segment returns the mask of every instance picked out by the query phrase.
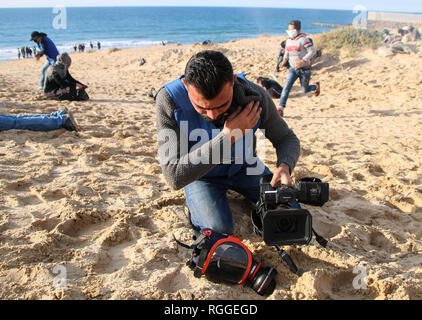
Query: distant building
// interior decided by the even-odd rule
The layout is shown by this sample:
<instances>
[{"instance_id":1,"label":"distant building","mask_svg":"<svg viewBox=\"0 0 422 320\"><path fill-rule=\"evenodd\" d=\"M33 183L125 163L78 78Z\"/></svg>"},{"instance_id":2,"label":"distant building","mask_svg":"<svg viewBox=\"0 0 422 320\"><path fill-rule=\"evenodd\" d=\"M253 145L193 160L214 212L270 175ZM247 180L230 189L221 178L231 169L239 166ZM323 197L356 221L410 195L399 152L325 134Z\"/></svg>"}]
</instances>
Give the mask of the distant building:
<instances>
[{"instance_id":1,"label":"distant building","mask_svg":"<svg viewBox=\"0 0 422 320\"><path fill-rule=\"evenodd\" d=\"M421 24L422 26L422 14L403 13L383 12L369 11L368 14L368 20L371 21L375 21L394 22L412 24Z\"/></svg>"}]
</instances>

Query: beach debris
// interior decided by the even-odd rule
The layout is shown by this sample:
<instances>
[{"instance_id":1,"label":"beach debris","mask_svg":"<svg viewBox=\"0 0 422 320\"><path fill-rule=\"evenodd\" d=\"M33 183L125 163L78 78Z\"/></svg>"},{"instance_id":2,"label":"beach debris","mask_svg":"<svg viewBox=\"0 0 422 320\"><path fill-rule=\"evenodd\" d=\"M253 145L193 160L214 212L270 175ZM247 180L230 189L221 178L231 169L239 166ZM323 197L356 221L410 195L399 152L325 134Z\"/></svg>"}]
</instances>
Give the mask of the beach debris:
<instances>
[{"instance_id":1,"label":"beach debris","mask_svg":"<svg viewBox=\"0 0 422 320\"><path fill-rule=\"evenodd\" d=\"M119 49L115 47L111 47L113 48L109 48L107 51L108 54L113 53L120 50L121 49Z\"/></svg>"},{"instance_id":2,"label":"beach debris","mask_svg":"<svg viewBox=\"0 0 422 320\"><path fill-rule=\"evenodd\" d=\"M143 58L141 58L139 65L140 66L144 65L146 62L147 61Z\"/></svg>"}]
</instances>

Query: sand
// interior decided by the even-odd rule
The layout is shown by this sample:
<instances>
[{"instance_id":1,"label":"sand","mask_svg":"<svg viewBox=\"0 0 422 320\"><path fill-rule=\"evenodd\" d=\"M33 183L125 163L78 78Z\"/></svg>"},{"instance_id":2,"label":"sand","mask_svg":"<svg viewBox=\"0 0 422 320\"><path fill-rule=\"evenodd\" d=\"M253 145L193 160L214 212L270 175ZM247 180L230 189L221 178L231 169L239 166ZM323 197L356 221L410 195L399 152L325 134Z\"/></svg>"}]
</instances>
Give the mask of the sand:
<instances>
[{"instance_id":1,"label":"sand","mask_svg":"<svg viewBox=\"0 0 422 320\"><path fill-rule=\"evenodd\" d=\"M322 92L319 98L303 95L298 85L293 88L284 118L301 140L301 155L293 177L316 176L330 183L330 201L321 208L306 206L312 213L315 229L330 241L326 249L314 242L307 246L285 247L302 271L301 277L290 273L274 248L265 246L261 238L253 234L249 216L250 206L245 199L235 193L228 194L235 222L234 234L244 241L263 264L277 269L277 286L273 294L265 298L242 286L219 284L196 278L185 264L185 249L176 246L172 234L184 242L191 242L191 232L185 215L183 190L172 191L164 180L157 157L154 101L146 95L151 87L157 88L182 74L187 61L194 52L209 48L223 51L232 62L236 72L245 72L251 80L274 73L279 37L265 36L255 39L239 40L219 45L174 45L72 54L71 75L89 85L90 102L61 102L44 100L37 88L43 61L37 62L33 59L0 63L0 114L52 113L65 105L72 110L81 128L79 135L62 129L49 132L9 131L0 133L0 299L363 299L422 299L422 293L422 82L422 53L386 57L373 51L365 51L355 57L344 57L337 61L325 56L314 66L313 79L321 81ZM265 163L273 169L277 159L268 141ZM275 73L283 85L286 72ZM146 64L139 66L140 58L146 59Z\"/></svg>"}]
</instances>

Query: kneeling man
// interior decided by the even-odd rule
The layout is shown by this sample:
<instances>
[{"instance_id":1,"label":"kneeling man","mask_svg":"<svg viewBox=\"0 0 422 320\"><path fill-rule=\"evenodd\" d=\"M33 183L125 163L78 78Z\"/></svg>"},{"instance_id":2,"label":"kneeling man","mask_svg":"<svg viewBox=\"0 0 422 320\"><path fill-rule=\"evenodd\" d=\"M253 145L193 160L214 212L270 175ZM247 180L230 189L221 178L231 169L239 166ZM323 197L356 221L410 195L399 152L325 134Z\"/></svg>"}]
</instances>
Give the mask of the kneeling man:
<instances>
[{"instance_id":1,"label":"kneeling man","mask_svg":"<svg viewBox=\"0 0 422 320\"><path fill-rule=\"evenodd\" d=\"M276 107L265 89L249 81L241 74L235 75L230 61L220 52L207 50L198 53L191 57L186 66L184 75L161 88L156 98L159 157L164 176L172 188L177 189L184 188L192 225L197 229L210 228L221 233L233 234L233 222L226 195L229 189L238 192L254 203L259 200L259 181L262 175L272 173L256 155L256 132L259 128L271 142L277 155L277 164L273 171L272 185L284 184L292 186L291 174L299 157L300 147L298 138L279 115Z\"/></svg>"}]
</instances>

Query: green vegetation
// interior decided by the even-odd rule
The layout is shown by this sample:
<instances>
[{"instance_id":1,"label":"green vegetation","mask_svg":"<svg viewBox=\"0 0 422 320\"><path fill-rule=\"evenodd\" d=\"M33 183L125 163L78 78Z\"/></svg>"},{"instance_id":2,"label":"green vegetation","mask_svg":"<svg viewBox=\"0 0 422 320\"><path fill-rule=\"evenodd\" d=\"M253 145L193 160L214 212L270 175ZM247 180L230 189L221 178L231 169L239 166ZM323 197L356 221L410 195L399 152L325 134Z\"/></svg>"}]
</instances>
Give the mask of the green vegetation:
<instances>
[{"instance_id":1,"label":"green vegetation","mask_svg":"<svg viewBox=\"0 0 422 320\"><path fill-rule=\"evenodd\" d=\"M352 26L347 26L339 29L324 33L315 40L315 45L317 49L323 49L327 53L338 59L344 49L349 55L354 56L362 50L367 48L376 49L383 39L381 32L376 30L358 29Z\"/></svg>"}]
</instances>

